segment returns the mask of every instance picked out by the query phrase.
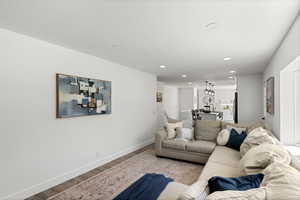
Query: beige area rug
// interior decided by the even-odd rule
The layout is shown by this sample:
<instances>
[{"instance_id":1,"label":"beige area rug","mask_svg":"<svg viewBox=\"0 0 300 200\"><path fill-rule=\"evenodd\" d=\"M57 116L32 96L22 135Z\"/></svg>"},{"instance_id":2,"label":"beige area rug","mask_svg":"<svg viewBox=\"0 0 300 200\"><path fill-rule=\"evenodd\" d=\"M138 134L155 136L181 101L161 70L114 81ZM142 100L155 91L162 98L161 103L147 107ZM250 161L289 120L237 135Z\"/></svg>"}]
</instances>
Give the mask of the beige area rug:
<instances>
[{"instance_id":1,"label":"beige area rug","mask_svg":"<svg viewBox=\"0 0 300 200\"><path fill-rule=\"evenodd\" d=\"M157 158L154 153L155 150L149 149L134 156L94 176L89 179L62 192L50 198L52 200L110 200L136 180L143 175L147 173L155 173L164 174L165 176L173 178L177 182L183 183L189 185L195 182L199 176L203 168L203 165L163 158Z\"/></svg>"}]
</instances>

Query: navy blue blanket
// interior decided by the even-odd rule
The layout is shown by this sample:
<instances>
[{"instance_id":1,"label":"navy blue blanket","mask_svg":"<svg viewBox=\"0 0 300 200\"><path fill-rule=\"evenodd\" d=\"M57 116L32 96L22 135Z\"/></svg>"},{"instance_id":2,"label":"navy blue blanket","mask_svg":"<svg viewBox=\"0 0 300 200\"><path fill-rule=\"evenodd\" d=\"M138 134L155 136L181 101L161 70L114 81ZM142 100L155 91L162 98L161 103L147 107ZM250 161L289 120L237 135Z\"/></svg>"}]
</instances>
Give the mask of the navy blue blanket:
<instances>
[{"instance_id":1,"label":"navy blue blanket","mask_svg":"<svg viewBox=\"0 0 300 200\"><path fill-rule=\"evenodd\" d=\"M164 190L168 183L173 181L173 179L165 177L164 175L152 173L150 174L146 174L135 182L122 192L116 197L115 196L114 200L155 200L159 197L160 193Z\"/></svg>"}]
</instances>

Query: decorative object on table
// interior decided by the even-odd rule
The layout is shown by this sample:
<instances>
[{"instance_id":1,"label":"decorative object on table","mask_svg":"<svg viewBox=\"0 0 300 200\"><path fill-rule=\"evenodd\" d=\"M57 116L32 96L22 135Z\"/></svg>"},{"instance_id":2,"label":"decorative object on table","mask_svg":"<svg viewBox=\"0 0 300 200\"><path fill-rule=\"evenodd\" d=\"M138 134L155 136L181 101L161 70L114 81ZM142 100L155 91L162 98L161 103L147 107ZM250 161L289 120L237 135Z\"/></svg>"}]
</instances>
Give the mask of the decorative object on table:
<instances>
[{"instance_id":1,"label":"decorative object on table","mask_svg":"<svg viewBox=\"0 0 300 200\"><path fill-rule=\"evenodd\" d=\"M156 95L156 102L161 103L163 99L163 93L161 92L157 92Z\"/></svg>"},{"instance_id":2,"label":"decorative object on table","mask_svg":"<svg viewBox=\"0 0 300 200\"><path fill-rule=\"evenodd\" d=\"M194 109L190 112L192 112L192 119L195 120L201 120L200 114L200 110L198 109Z\"/></svg>"},{"instance_id":3,"label":"decorative object on table","mask_svg":"<svg viewBox=\"0 0 300 200\"><path fill-rule=\"evenodd\" d=\"M111 81L107 81L94 79L75 76L62 74L56 74L56 92L57 106L57 110L56 114L57 118L64 118L82 116L90 115L107 114L111 114Z\"/></svg>"},{"instance_id":4,"label":"decorative object on table","mask_svg":"<svg viewBox=\"0 0 300 200\"><path fill-rule=\"evenodd\" d=\"M266 111L271 114L273 115L274 113L274 77L271 77L267 80L266 85Z\"/></svg>"}]
</instances>

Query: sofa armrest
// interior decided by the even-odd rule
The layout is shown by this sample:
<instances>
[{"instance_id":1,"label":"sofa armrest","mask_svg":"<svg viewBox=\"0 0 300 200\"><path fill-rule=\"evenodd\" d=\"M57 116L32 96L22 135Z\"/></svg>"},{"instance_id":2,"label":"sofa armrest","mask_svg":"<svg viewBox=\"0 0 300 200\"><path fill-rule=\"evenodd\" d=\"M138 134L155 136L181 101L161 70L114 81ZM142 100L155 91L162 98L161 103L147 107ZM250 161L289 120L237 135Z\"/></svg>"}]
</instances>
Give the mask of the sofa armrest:
<instances>
[{"instance_id":1,"label":"sofa armrest","mask_svg":"<svg viewBox=\"0 0 300 200\"><path fill-rule=\"evenodd\" d=\"M198 181L194 183L185 190L177 199L178 200L205 200L206 198L209 194L208 182L207 181L199 180Z\"/></svg>"},{"instance_id":2,"label":"sofa armrest","mask_svg":"<svg viewBox=\"0 0 300 200\"><path fill-rule=\"evenodd\" d=\"M159 155L161 151L162 145L162 141L166 139L167 137L167 133L165 129L163 128L159 130L158 131L155 135L155 150L157 155Z\"/></svg>"}]
</instances>

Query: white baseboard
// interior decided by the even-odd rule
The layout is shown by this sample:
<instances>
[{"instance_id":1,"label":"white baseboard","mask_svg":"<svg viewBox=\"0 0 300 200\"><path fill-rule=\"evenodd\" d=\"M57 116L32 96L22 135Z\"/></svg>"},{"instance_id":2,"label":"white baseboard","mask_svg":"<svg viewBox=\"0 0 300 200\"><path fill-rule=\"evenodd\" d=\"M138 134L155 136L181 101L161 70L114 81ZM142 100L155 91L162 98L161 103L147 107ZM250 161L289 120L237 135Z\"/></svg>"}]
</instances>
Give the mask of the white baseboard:
<instances>
[{"instance_id":1,"label":"white baseboard","mask_svg":"<svg viewBox=\"0 0 300 200\"><path fill-rule=\"evenodd\" d=\"M142 143L137 144L131 147L129 147L118 152L105 157L105 158L92 162L84 166L58 176L47 180L41 183L32 186L23 190L7 196L5 197L0 198L2 200L22 200L40 192L41 192L61 183L78 176L98 167L118 158L135 151L148 145L153 143L154 142L154 138L151 139L146 141Z\"/></svg>"}]
</instances>

